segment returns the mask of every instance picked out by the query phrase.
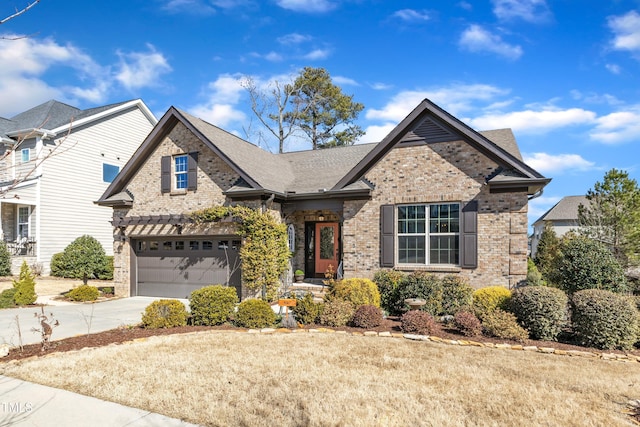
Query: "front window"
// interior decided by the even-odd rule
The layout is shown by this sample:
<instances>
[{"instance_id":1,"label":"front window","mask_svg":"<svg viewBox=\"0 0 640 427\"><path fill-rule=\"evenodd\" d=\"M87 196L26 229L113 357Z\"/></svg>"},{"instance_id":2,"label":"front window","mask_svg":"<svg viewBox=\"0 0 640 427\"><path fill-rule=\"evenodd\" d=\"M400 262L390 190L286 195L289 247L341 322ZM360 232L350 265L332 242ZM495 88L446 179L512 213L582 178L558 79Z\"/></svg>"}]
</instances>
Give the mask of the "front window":
<instances>
[{"instance_id":1,"label":"front window","mask_svg":"<svg viewBox=\"0 0 640 427\"><path fill-rule=\"evenodd\" d=\"M186 189L188 180L188 159L187 155L180 155L175 157L174 156L175 172L175 189Z\"/></svg>"},{"instance_id":2,"label":"front window","mask_svg":"<svg viewBox=\"0 0 640 427\"><path fill-rule=\"evenodd\" d=\"M29 225L30 207L18 207L18 236L21 238L29 238Z\"/></svg>"},{"instance_id":3,"label":"front window","mask_svg":"<svg viewBox=\"0 0 640 427\"><path fill-rule=\"evenodd\" d=\"M460 206L456 203L440 204L407 205L398 207L397 235L398 249L398 264L444 264L455 265L459 264L459 228Z\"/></svg>"}]
</instances>

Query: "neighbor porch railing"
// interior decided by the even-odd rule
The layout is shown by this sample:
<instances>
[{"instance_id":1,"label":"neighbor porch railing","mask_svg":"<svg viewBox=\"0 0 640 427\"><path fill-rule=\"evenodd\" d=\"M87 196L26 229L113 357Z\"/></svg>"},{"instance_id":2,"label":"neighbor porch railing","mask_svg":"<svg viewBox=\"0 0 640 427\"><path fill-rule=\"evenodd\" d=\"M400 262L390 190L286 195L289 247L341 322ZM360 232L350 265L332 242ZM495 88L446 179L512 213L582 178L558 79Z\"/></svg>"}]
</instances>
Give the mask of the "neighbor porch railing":
<instances>
[{"instance_id":1,"label":"neighbor porch railing","mask_svg":"<svg viewBox=\"0 0 640 427\"><path fill-rule=\"evenodd\" d=\"M10 254L16 256L31 256L35 255L36 240L32 238L23 237L12 241L6 241L5 243Z\"/></svg>"}]
</instances>

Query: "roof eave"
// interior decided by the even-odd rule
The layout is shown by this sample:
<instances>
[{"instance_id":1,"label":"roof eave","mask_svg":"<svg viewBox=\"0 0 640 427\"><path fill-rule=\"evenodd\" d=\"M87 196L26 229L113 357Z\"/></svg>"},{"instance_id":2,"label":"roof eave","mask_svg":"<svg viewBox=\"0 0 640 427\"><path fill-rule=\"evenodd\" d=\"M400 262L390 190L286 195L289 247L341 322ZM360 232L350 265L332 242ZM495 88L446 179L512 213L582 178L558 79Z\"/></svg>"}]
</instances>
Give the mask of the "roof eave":
<instances>
[{"instance_id":1,"label":"roof eave","mask_svg":"<svg viewBox=\"0 0 640 427\"><path fill-rule=\"evenodd\" d=\"M551 180L550 178L538 178L536 179L523 179L503 180L495 182L490 181L487 183L489 186L490 192L495 193L518 191L524 191L525 188L528 195L534 195L544 188Z\"/></svg>"}]
</instances>

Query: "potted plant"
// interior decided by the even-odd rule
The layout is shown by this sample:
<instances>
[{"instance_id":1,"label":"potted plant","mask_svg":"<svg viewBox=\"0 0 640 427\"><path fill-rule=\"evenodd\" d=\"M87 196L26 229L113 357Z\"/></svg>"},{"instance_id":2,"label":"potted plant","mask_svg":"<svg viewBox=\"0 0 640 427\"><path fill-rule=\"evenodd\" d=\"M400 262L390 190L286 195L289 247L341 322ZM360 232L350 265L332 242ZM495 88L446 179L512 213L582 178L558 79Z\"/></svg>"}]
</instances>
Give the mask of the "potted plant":
<instances>
[{"instance_id":1,"label":"potted plant","mask_svg":"<svg viewBox=\"0 0 640 427\"><path fill-rule=\"evenodd\" d=\"M304 279L304 272L301 270L299 269L294 272L294 278L296 283L302 283Z\"/></svg>"}]
</instances>

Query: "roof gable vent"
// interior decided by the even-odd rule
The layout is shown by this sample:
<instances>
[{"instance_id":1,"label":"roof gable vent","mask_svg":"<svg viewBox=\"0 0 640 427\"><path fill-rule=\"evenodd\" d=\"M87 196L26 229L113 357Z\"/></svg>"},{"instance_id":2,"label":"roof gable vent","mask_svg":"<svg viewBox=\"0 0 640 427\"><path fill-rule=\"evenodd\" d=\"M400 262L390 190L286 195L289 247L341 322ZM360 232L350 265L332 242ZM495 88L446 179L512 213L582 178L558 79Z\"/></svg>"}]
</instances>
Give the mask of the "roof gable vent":
<instances>
[{"instance_id":1,"label":"roof gable vent","mask_svg":"<svg viewBox=\"0 0 640 427\"><path fill-rule=\"evenodd\" d=\"M409 143L414 143L418 142L427 143L444 142L458 140L462 138L453 132L446 126L438 122L434 119L428 116L426 119L419 123L409 131L401 141L402 144Z\"/></svg>"}]
</instances>

